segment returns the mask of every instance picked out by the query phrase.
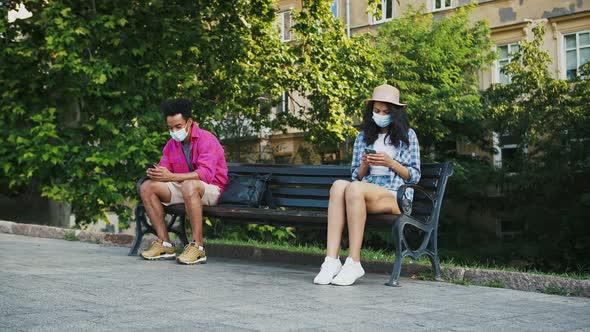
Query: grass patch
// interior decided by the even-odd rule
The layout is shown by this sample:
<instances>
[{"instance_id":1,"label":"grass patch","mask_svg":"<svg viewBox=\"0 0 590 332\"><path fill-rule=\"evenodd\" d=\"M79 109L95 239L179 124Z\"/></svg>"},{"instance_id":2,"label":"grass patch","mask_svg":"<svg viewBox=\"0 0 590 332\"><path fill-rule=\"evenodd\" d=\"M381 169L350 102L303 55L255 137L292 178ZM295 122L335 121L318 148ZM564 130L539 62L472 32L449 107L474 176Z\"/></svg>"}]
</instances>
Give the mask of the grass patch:
<instances>
[{"instance_id":1,"label":"grass patch","mask_svg":"<svg viewBox=\"0 0 590 332\"><path fill-rule=\"evenodd\" d=\"M68 230L65 232L64 239L67 241L78 241L77 236L76 238L75 230Z\"/></svg>"},{"instance_id":2,"label":"grass patch","mask_svg":"<svg viewBox=\"0 0 590 332\"><path fill-rule=\"evenodd\" d=\"M474 256L468 256L462 251L446 249L439 249L439 255L441 258L441 266L450 267L459 267L489 270L498 270L508 272L530 273L539 275L561 277L579 280L590 280L590 273L585 272L589 270L583 266L578 266L576 270L564 272L549 272L540 270L533 267L521 267L511 266L501 260L501 252L490 252L486 254L488 258L484 259L479 258L479 259Z\"/></svg>"},{"instance_id":3,"label":"grass patch","mask_svg":"<svg viewBox=\"0 0 590 332\"><path fill-rule=\"evenodd\" d=\"M566 296L570 295L570 293L565 289L561 287L555 287L551 286L543 289L539 289L540 292L547 294L555 295Z\"/></svg>"},{"instance_id":4,"label":"grass patch","mask_svg":"<svg viewBox=\"0 0 590 332\"><path fill-rule=\"evenodd\" d=\"M425 281L435 281L435 280L431 272L420 272L419 274L415 276L415 279Z\"/></svg>"},{"instance_id":5,"label":"grass patch","mask_svg":"<svg viewBox=\"0 0 590 332\"><path fill-rule=\"evenodd\" d=\"M558 287L551 286L543 289L538 289L539 292L552 295L567 296L579 296L581 295L583 290L579 288L573 291L570 291L564 288L560 287Z\"/></svg>"},{"instance_id":6,"label":"grass patch","mask_svg":"<svg viewBox=\"0 0 590 332\"><path fill-rule=\"evenodd\" d=\"M498 280L494 280L492 281L486 282L481 285L482 286L496 288L505 288L505 287L504 283Z\"/></svg>"},{"instance_id":7,"label":"grass patch","mask_svg":"<svg viewBox=\"0 0 590 332\"><path fill-rule=\"evenodd\" d=\"M450 279L452 280L448 280L452 283L458 285L468 286L472 285L471 281L463 279Z\"/></svg>"},{"instance_id":8,"label":"grass patch","mask_svg":"<svg viewBox=\"0 0 590 332\"><path fill-rule=\"evenodd\" d=\"M450 258L440 262L441 267L446 268L464 268L490 270L496 270L509 272L530 273L540 275L561 277L580 280L590 280L590 274L568 273L549 273L531 269L518 268L501 265L495 265L492 261L485 264L470 262L462 263ZM318 245L295 245L284 243L264 242L252 240L244 241L224 239L208 239L205 243L214 244L241 246L252 246L260 248L278 250L308 254L325 255L325 248ZM377 250L369 248L361 250L361 258L366 261L384 262L393 263L395 256L393 252L380 249L381 250ZM430 261L424 256L418 260L414 260L409 257L404 258L404 263L412 263L430 267ZM345 258L348 254L348 250L341 250L340 256ZM493 284L487 287L499 286L499 284Z\"/></svg>"},{"instance_id":9,"label":"grass patch","mask_svg":"<svg viewBox=\"0 0 590 332\"><path fill-rule=\"evenodd\" d=\"M269 242L263 242L252 240L244 241L221 239L211 239L206 241L206 243L211 244L233 245L240 246L253 246L259 248L288 251L291 252L308 254L325 255L325 249L318 246L308 245L301 245L281 244ZM394 263L395 255L384 250L363 249L361 253L361 258L366 261L385 262ZM415 263L427 266L431 266L428 259L424 257L417 261L410 258L403 259L405 263ZM348 249L344 249L340 251L340 256L344 257L348 256Z\"/></svg>"}]
</instances>

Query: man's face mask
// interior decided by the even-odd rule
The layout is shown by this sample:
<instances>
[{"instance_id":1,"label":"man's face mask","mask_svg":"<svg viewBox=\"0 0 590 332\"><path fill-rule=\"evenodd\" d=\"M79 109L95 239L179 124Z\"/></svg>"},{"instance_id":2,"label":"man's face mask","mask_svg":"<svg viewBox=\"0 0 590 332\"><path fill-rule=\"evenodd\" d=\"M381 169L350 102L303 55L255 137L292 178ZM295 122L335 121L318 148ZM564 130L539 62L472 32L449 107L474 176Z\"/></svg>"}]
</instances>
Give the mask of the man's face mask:
<instances>
[{"instance_id":1,"label":"man's face mask","mask_svg":"<svg viewBox=\"0 0 590 332\"><path fill-rule=\"evenodd\" d=\"M175 141L180 142L184 141L188 135L188 131L186 130L186 126L182 128L182 129L174 131L170 131L170 135ZM189 123L190 122L187 122L187 126Z\"/></svg>"}]
</instances>

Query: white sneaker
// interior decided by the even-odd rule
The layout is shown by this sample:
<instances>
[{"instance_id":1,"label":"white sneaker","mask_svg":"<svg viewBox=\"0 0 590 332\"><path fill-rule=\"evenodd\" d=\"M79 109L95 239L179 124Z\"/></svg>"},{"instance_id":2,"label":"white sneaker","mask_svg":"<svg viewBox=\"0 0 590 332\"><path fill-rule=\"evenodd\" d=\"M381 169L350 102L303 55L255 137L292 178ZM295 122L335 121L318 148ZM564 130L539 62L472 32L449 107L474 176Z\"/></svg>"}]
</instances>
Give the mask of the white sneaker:
<instances>
[{"instance_id":1,"label":"white sneaker","mask_svg":"<svg viewBox=\"0 0 590 332\"><path fill-rule=\"evenodd\" d=\"M351 257L348 257L345 262L340 272L332 281L331 283L335 285L346 286L351 285L358 279L366 273L362 267L360 262L354 262Z\"/></svg>"},{"instance_id":2,"label":"white sneaker","mask_svg":"<svg viewBox=\"0 0 590 332\"><path fill-rule=\"evenodd\" d=\"M324 263L321 266L321 270L318 274L314 279L314 283L321 285L326 285L330 284L334 277L340 272L342 268L342 264L340 260L341 259L329 257L325 257Z\"/></svg>"}]
</instances>

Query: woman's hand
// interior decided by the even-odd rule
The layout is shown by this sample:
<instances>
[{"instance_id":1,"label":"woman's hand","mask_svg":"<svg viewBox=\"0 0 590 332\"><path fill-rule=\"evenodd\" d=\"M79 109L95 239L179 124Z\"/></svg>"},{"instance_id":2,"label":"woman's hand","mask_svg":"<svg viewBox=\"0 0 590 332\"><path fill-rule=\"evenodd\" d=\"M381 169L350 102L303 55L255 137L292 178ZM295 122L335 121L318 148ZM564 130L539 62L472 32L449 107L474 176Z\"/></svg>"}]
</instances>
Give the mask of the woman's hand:
<instances>
[{"instance_id":1,"label":"woman's hand","mask_svg":"<svg viewBox=\"0 0 590 332\"><path fill-rule=\"evenodd\" d=\"M368 155L369 154L363 154L362 157L361 162L361 166L369 166Z\"/></svg>"},{"instance_id":2,"label":"woman's hand","mask_svg":"<svg viewBox=\"0 0 590 332\"><path fill-rule=\"evenodd\" d=\"M387 154L383 152L379 152L375 154L367 154L363 156L363 161L366 157L367 162L372 166L383 166L387 167L392 168L394 167L395 161Z\"/></svg>"},{"instance_id":3,"label":"woman's hand","mask_svg":"<svg viewBox=\"0 0 590 332\"><path fill-rule=\"evenodd\" d=\"M170 182L174 181L174 176L175 174L170 172L166 167L158 166L155 168L149 168L146 172L148 177L153 180L155 181L164 182Z\"/></svg>"}]
</instances>

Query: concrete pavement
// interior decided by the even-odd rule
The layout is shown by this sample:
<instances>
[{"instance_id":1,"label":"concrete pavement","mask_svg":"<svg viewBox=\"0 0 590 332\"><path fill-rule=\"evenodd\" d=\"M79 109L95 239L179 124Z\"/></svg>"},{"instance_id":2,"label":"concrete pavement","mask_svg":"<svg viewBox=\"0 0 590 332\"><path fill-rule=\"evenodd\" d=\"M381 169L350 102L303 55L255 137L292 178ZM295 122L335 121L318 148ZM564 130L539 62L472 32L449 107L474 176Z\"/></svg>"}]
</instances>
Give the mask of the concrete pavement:
<instances>
[{"instance_id":1,"label":"concrete pavement","mask_svg":"<svg viewBox=\"0 0 590 332\"><path fill-rule=\"evenodd\" d=\"M352 287L318 286L311 284L317 269L283 264L268 264L210 257L206 265L182 266L170 261L150 262L127 256L127 248L102 246L86 243L0 234L0 331L59 330L194 330L217 331L265 330L270 331L302 330L409 331L424 330L491 331L506 330L515 331L590 331L590 299L558 296L510 290L403 279L401 289L383 286L388 276L370 273Z\"/></svg>"}]
</instances>

